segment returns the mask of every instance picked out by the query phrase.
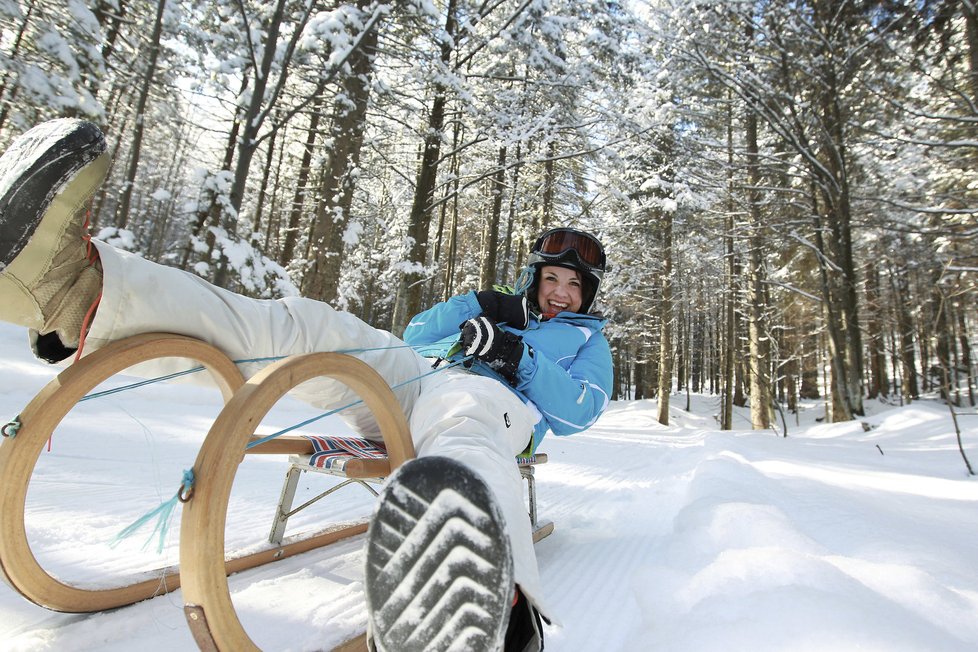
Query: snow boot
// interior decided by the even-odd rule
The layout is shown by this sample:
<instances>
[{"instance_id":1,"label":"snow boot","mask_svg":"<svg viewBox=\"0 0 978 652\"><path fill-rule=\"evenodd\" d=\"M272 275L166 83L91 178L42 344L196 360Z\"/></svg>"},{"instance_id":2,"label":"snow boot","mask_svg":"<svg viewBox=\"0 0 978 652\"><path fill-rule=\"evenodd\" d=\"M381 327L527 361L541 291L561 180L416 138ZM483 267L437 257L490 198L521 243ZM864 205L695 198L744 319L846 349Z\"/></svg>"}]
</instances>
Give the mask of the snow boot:
<instances>
[{"instance_id":1,"label":"snow boot","mask_svg":"<svg viewBox=\"0 0 978 652\"><path fill-rule=\"evenodd\" d=\"M54 356L41 355L52 361L66 357L79 345L85 320L101 294L102 273L87 233L87 203L108 172L109 159L103 135L94 124L74 119L58 119L38 125L16 139L0 158L0 319L40 332L38 348L46 342L55 350Z\"/></svg>"},{"instance_id":2,"label":"snow boot","mask_svg":"<svg viewBox=\"0 0 978 652\"><path fill-rule=\"evenodd\" d=\"M494 652L502 649L514 595L513 565L510 542L501 513L488 486L471 469L449 458L434 456L411 460L394 472L382 492L367 533L366 574L366 593L368 612L368 635L378 652Z\"/></svg>"}]
</instances>

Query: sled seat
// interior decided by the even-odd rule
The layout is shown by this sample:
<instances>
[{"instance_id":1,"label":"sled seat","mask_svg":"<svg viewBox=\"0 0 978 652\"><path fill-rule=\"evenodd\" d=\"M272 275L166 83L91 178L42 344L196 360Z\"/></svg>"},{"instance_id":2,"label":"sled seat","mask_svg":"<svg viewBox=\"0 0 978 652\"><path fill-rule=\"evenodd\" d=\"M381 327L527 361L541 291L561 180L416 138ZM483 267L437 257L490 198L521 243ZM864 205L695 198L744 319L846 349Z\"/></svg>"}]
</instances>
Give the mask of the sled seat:
<instances>
[{"instance_id":1,"label":"sled seat","mask_svg":"<svg viewBox=\"0 0 978 652\"><path fill-rule=\"evenodd\" d=\"M306 436L313 448L313 454L290 454L288 468L269 536L269 542L278 546L283 540L288 519L309 506L347 486L360 485L376 497L379 492L371 485L379 485L392 472L384 444L356 437L316 436ZM538 523L534 466L547 462L547 453L537 453L515 458L521 474L527 485L528 511L533 531L534 543L553 532L554 526L553 522ZM328 489L297 507L292 508L300 477L303 472L314 472L344 478L342 482Z\"/></svg>"}]
</instances>

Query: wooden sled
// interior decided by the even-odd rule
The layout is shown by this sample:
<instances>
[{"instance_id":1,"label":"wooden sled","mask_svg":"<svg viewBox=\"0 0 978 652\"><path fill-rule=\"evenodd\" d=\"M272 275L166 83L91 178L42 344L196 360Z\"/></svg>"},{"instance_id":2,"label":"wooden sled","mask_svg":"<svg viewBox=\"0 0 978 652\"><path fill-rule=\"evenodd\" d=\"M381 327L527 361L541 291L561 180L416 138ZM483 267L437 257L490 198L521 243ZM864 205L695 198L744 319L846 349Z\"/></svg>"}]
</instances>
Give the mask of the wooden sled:
<instances>
[{"instance_id":1,"label":"wooden sled","mask_svg":"<svg viewBox=\"0 0 978 652\"><path fill-rule=\"evenodd\" d=\"M286 519L314 501L293 510L291 504L299 473L315 469L308 463L314 446L305 437L281 437L257 444L254 432L261 420L284 395L302 382L324 376L343 382L362 398L379 424L388 456L383 459L349 459L333 472L353 482L379 481L415 454L405 418L388 385L371 367L352 357L332 352L295 356L274 363L245 383L235 364L215 348L196 339L164 333L150 333L113 342L72 365L49 383L18 416L19 430L0 444L0 571L11 586L34 603L61 612L95 612L127 605L183 586L187 620L200 649L257 650L239 623L230 599L226 575L318 548L367 531L367 521L330 527L306 537L283 544ZM111 589L86 589L63 583L44 570L31 552L25 529L25 505L29 481L45 443L75 404L106 379L138 363L169 357L199 361L216 380L226 404L204 441L194 466L195 484L184 505L180 541L180 573L174 568L158 569L150 579ZM229 497L237 469L245 454L287 454L292 456L268 548L243 557L225 560L224 533ZM519 460L520 472L528 484L529 512L536 542L553 531L553 523L537 523L534 466L546 462L546 454ZM366 649L362 634L340 647L347 650Z\"/></svg>"}]
</instances>

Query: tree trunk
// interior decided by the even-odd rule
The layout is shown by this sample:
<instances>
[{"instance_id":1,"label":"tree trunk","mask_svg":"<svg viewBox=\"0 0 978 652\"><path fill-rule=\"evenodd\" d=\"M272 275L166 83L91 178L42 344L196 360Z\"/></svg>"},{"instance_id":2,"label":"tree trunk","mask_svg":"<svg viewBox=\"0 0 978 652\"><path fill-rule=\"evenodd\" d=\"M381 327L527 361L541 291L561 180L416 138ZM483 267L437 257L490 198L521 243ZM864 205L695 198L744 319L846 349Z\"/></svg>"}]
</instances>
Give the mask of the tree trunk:
<instances>
[{"instance_id":1,"label":"tree trunk","mask_svg":"<svg viewBox=\"0 0 978 652\"><path fill-rule=\"evenodd\" d=\"M770 370L771 345L767 317L767 308L763 283L765 279L763 253L765 239L760 212L760 187L761 183L758 141L758 121L752 100L746 108L746 113L747 198L750 221L748 287L748 314L750 405L752 429L765 430L771 427L773 417ZM752 44L754 32L748 20L747 34L748 48Z\"/></svg>"},{"instance_id":2,"label":"tree trunk","mask_svg":"<svg viewBox=\"0 0 978 652\"><path fill-rule=\"evenodd\" d=\"M11 47L9 57L10 61L16 61L18 57L22 43L26 34L32 18L36 3L36 0L30 0L25 8L23 17ZM6 98L8 85L8 81L12 78L13 74L11 71L5 71L3 76L0 80L0 129L1 131L6 122L9 111L8 107L13 103L17 95L17 87L15 86L10 92L10 97Z\"/></svg>"},{"instance_id":3,"label":"tree trunk","mask_svg":"<svg viewBox=\"0 0 978 652\"><path fill-rule=\"evenodd\" d=\"M146 67L135 109L135 124L132 130L133 135L130 150L130 155L125 174L122 196L119 201L114 222L119 229L128 227L131 202L141 153L141 149L145 125L145 112L150 90L156 75L156 69L160 48L160 42L162 30L162 23L166 0L158 0L157 9L150 41Z\"/></svg>"},{"instance_id":4,"label":"tree trunk","mask_svg":"<svg viewBox=\"0 0 978 652\"><path fill-rule=\"evenodd\" d=\"M258 193L254 214L252 218L250 239L253 247L257 249L261 248L258 237L261 227L268 188L270 176L273 170L273 163L275 152L275 144L281 135L283 140L287 140L276 128L273 132L266 145L266 154L264 164L262 167L262 176Z\"/></svg>"},{"instance_id":5,"label":"tree trunk","mask_svg":"<svg viewBox=\"0 0 978 652\"><path fill-rule=\"evenodd\" d=\"M688 379L687 374L688 364L688 360L686 356L688 349L686 338L688 330L688 325L687 321L688 315L686 310L682 307L684 302L680 302L681 307L678 311L673 310L675 325L673 332L674 349L673 350L673 374L676 390L682 390L687 384ZM681 270L678 276L682 276Z\"/></svg>"},{"instance_id":6,"label":"tree trunk","mask_svg":"<svg viewBox=\"0 0 978 652\"><path fill-rule=\"evenodd\" d=\"M952 337L948 315L948 304L940 286L941 271L934 272L931 293L932 318L930 332L932 333L933 347L937 358L940 371L938 387L944 400L953 404L953 400L949 393L953 389L952 380L952 374L953 366L951 361Z\"/></svg>"},{"instance_id":7,"label":"tree trunk","mask_svg":"<svg viewBox=\"0 0 978 652\"><path fill-rule=\"evenodd\" d=\"M248 104L244 107L241 122L241 135L238 144L234 173L229 193L230 208L222 208L220 226L230 236L236 233L236 226L243 200L252 160L259 144L258 135L264 123L264 117L268 113L263 113L272 65L278 52L278 43L286 6L288 0L277 0L269 22L264 27L265 37L262 46L262 58L258 65L254 79L254 86L249 96ZM214 279L214 284L223 287L228 281L228 260L222 251ZM286 75L287 62L279 74Z\"/></svg>"},{"instance_id":8,"label":"tree trunk","mask_svg":"<svg viewBox=\"0 0 978 652\"><path fill-rule=\"evenodd\" d=\"M879 272L875 264L871 263L866 277L866 300L870 313L867 322L867 328L870 346L870 368L871 380L867 397L888 396L888 383L886 363L885 338L883 330L882 301L879 284Z\"/></svg>"},{"instance_id":9,"label":"tree trunk","mask_svg":"<svg viewBox=\"0 0 978 652\"><path fill-rule=\"evenodd\" d=\"M961 352L961 365L965 370L967 383L969 391L969 403L973 408L976 404L976 382L972 360L971 347L969 341L969 337L963 310L959 308L956 312L958 327L958 335Z\"/></svg>"},{"instance_id":10,"label":"tree trunk","mask_svg":"<svg viewBox=\"0 0 978 652\"><path fill-rule=\"evenodd\" d=\"M490 216L485 235L479 285L480 289L486 289L497 283L496 272L498 265L499 233L503 197L505 188L505 165L507 154L506 147L501 147L498 152L497 163L497 169L491 180L492 198Z\"/></svg>"},{"instance_id":11,"label":"tree trunk","mask_svg":"<svg viewBox=\"0 0 978 652\"><path fill-rule=\"evenodd\" d=\"M191 229L191 233L185 246L180 262L180 268L186 270L190 263L190 259L194 249L194 242L200 235L209 221L218 220L218 203L212 190L208 189L203 191L203 195L200 200L196 214L196 219ZM232 163L241 122L240 116L235 116L225 147L224 157L220 170L228 170ZM246 76L242 81L239 93L244 91L248 84L248 80ZM207 237L210 249L213 247L213 238L209 233Z\"/></svg>"},{"instance_id":12,"label":"tree trunk","mask_svg":"<svg viewBox=\"0 0 978 652\"><path fill-rule=\"evenodd\" d=\"M305 295L330 303L336 300L342 266L346 232L356 183L355 171L359 166L366 125L366 115L370 92L370 83L378 38L378 27L375 23L364 36L359 47L350 55L347 63L351 72L344 77L341 91L334 105L330 133L331 148L316 211L315 224L312 231L309 260L311 264L303 280L302 288ZM371 6L370 2L359 0L358 7L365 11Z\"/></svg>"},{"instance_id":13,"label":"tree trunk","mask_svg":"<svg viewBox=\"0 0 978 652\"><path fill-rule=\"evenodd\" d=\"M458 237L459 213L458 199L459 179L455 173L451 186L452 197L451 206L451 223L449 237L449 245L445 270L442 300L447 300L455 293L455 276L458 253ZM452 164L458 166L457 158ZM453 168L456 173L458 168Z\"/></svg>"},{"instance_id":14,"label":"tree trunk","mask_svg":"<svg viewBox=\"0 0 978 652\"><path fill-rule=\"evenodd\" d=\"M638 344L635 350L635 358L633 366L634 372L633 380L634 384L634 392L633 394L634 400L641 400L647 398L645 374L646 374L647 363L642 354L643 344Z\"/></svg>"},{"instance_id":15,"label":"tree trunk","mask_svg":"<svg viewBox=\"0 0 978 652\"><path fill-rule=\"evenodd\" d=\"M960 7L965 18L966 36L966 40L968 47L968 54L970 85L972 106L978 106L978 3L973 1L969 2L961 2Z\"/></svg>"},{"instance_id":16,"label":"tree trunk","mask_svg":"<svg viewBox=\"0 0 978 652\"><path fill-rule=\"evenodd\" d=\"M839 7L833 2L816 3L817 22L825 34L826 48L821 57L822 67L820 78L824 85L818 91L820 116L823 127L819 139L818 155L823 167L813 171L824 202L825 221L833 236L830 241L834 254L833 259L839 268L841 288L838 297L838 316L842 321L843 339L836 343L843 345L839 355L844 357L845 365L836 368L844 394L841 398L845 406L843 421L864 413L862 402L863 382L862 338L859 322L857 288L858 284L853 251L851 223L851 212L847 155L846 117L839 99L843 90L839 88L837 60L831 49L835 43L830 37L837 28Z\"/></svg>"},{"instance_id":17,"label":"tree trunk","mask_svg":"<svg viewBox=\"0 0 978 652\"><path fill-rule=\"evenodd\" d=\"M663 425L669 425L669 405L673 379L673 350L672 337L673 325L672 302L672 213L664 212L660 217L660 229L662 260L660 324L660 338L658 388L658 421Z\"/></svg>"},{"instance_id":18,"label":"tree trunk","mask_svg":"<svg viewBox=\"0 0 978 652\"><path fill-rule=\"evenodd\" d=\"M112 2L108 0L98 0L93 12L105 36L103 40L101 51L102 60L108 65L115 51L115 45L119 35L120 28L124 23L125 14L128 7L125 1Z\"/></svg>"},{"instance_id":19,"label":"tree trunk","mask_svg":"<svg viewBox=\"0 0 978 652\"><path fill-rule=\"evenodd\" d=\"M812 400L820 398L818 365L820 357L819 353L818 336L812 332L805 335L801 356L801 385L799 391L799 398Z\"/></svg>"},{"instance_id":20,"label":"tree trunk","mask_svg":"<svg viewBox=\"0 0 978 652\"><path fill-rule=\"evenodd\" d=\"M521 164L513 165L510 196L508 208L508 227L506 231L502 277L508 284L518 275L518 270L511 269L511 262L513 258L513 229L519 213L518 188ZM521 157L521 143L518 142L515 157L518 162Z\"/></svg>"},{"instance_id":21,"label":"tree trunk","mask_svg":"<svg viewBox=\"0 0 978 652\"><path fill-rule=\"evenodd\" d=\"M554 201L556 193L556 166L555 162L556 144L552 139L547 145L547 152L544 164L544 173L541 205L535 231L538 231L531 236L536 237L551 226L554 215Z\"/></svg>"},{"instance_id":22,"label":"tree trunk","mask_svg":"<svg viewBox=\"0 0 978 652\"><path fill-rule=\"evenodd\" d=\"M728 161L727 182L727 213L725 218L726 276L724 300L725 306L725 343L723 365L723 388L721 428L730 431L733 427L733 408L735 380L736 326L735 304L736 298L736 261L734 253L734 219L733 174L734 169L732 95L728 89L727 130L727 157Z\"/></svg>"},{"instance_id":23,"label":"tree trunk","mask_svg":"<svg viewBox=\"0 0 978 652\"><path fill-rule=\"evenodd\" d=\"M432 105L425 134L422 159L415 188L414 198L408 222L408 234L412 243L407 260L416 268L401 274L396 295L392 327L394 334L402 333L410 318L422 310L423 270L427 260L427 248L432 202L436 183L445 110L447 89L443 83L437 82L434 89L435 96ZM456 0L450 0L447 9L446 23L441 45L441 60L445 68L449 65L454 48L454 38L457 27L456 15Z\"/></svg>"},{"instance_id":24,"label":"tree trunk","mask_svg":"<svg viewBox=\"0 0 978 652\"><path fill-rule=\"evenodd\" d=\"M268 257L274 259L281 250L280 234L282 230L282 216L279 206L280 191L284 192L283 185L282 172L286 157L285 153L288 139L280 138L274 173L274 182L272 188L268 213L268 218L264 222L265 228L263 250Z\"/></svg>"},{"instance_id":25,"label":"tree trunk","mask_svg":"<svg viewBox=\"0 0 978 652\"><path fill-rule=\"evenodd\" d=\"M897 317L897 326L899 333L899 354L901 366L902 388L902 395L905 402L919 398L918 374L915 358L915 351L913 318L910 312L909 282L904 271L898 274L891 270L889 275L892 279L895 301L894 305Z\"/></svg>"},{"instance_id":26,"label":"tree trunk","mask_svg":"<svg viewBox=\"0 0 978 652\"><path fill-rule=\"evenodd\" d=\"M819 264L819 276L821 283L823 316L826 327L831 370L830 379L830 392L831 418L833 422L851 420L853 415L850 403L847 399L848 387L846 380L845 337L836 306L835 296L829 275L827 256L823 234L823 219L820 213L821 207L813 187L812 196L813 207L812 217Z\"/></svg>"},{"instance_id":27,"label":"tree trunk","mask_svg":"<svg viewBox=\"0 0 978 652\"><path fill-rule=\"evenodd\" d=\"M302 216L311 183L310 178L312 157L316 147L321 117L323 112L324 94L326 86L325 80L320 80L316 88L309 116L309 126L307 132L297 178L288 216L287 224L284 230L284 239L278 259L278 263L284 267L290 264L295 256L295 249L298 241Z\"/></svg>"}]
</instances>

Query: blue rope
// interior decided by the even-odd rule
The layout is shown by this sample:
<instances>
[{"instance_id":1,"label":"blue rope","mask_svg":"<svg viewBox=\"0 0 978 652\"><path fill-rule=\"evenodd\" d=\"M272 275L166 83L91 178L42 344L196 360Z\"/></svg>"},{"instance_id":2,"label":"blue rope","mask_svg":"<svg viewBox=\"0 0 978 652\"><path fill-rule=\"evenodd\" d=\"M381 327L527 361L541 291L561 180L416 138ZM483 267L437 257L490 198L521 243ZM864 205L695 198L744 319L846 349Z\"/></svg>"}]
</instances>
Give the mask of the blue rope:
<instances>
[{"instance_id":1,"label":"blue rope","mask_svg":"<svg viewBox=\"0 0 978 652\"><path fill-rule=\"evenodd\" d=\"M197 366L189 369L132 383L114 388L89 394L81 398L79 402L100 398L145 386L169 380L199 372L204 370L205 366ZM401 345L399 346L364 348L335 351L335 353L349 354L370 352L380 350L391 350L403 348L422 348L422 346ZM237 365L252 363L279 361L287 356L278 356L262 357L233 360L232 362Z\"/></svg>"},{"instance_id":2,"label":"blue rope","mask_svg":"<svg viewBox=\"0 0 978 652\"><path fill-rule=\"evenodd\" d=\"M364 403L363 399L359 399L339 407L331 410L259 439L253 440L246 446L246 450L267 442L289 432L293 431L327 417L334 415L346 409ZM391 386L391 391L420 380L433 374L441 372L463 363L470 359L473 356L469 356L402 382Z\"/></svg>"},{"instance_id":3,"label":"blue rope","mask_svg":"<svg viewBox=\"0 0 978 652\"><path fill-rule=\"evenodd\" d=\"M118 533L110 545L114 547L123 540L130 537L152 519L156 518L156 525L144 544L143 549L147 546L154 536L158 535L157 554L162 553L166 535L169 529L177 502L187 502L192 497L195 480L194 470L185 470L179 489L173 497L138 519ZM249 443L246 450L353 406L364 402L361 398L344 406L334 409L285 429ZM198 367L193 369L87 396L81 400L117 393L129 388L138 387L163 380L177 377L198 371L205 367ZM463 363L469 358L465 358L391 386L393 390ZM399 348L416 348L405 345L392 347L378 347L340 351L336 353L356 353ZM282 359L285 355L271 358L258 358L233 361L237 364Z\"/></svg>"},{"instance_id":4,"label":"blue rope","mask_svg":"<svg viewBox=\"0 0 978 652\"><path fill-rule=\"evenodd\" d=\"M0 431L3 437L7 437L13 439L19 431L22 425L19 414L17 417L3 425Z\"/></svg>"},{"instance_id":5,"label":"blue rope","mask_svg":"<svg viewBox=\"0 0 978 652\"><path fill-rule=\"evenodd\" d=\"M107 396L152 384L169 380L182 376L192 374L204 370L204 366L198 366L190 369L133 383L126 385L86 395L78 400L80 402Z\"/></svg>"}]
</instances>

